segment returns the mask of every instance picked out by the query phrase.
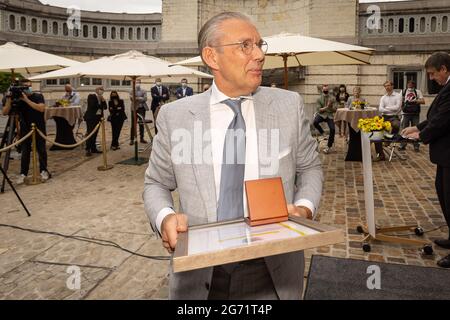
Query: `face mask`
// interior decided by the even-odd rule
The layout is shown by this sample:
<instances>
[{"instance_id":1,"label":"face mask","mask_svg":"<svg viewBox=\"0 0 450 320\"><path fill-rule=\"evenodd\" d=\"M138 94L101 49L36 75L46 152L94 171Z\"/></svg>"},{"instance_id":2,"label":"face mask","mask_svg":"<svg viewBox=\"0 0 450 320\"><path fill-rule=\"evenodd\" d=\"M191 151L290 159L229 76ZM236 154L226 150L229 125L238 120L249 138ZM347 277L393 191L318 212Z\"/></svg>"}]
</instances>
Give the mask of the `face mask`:
<instances>
[{"instance_id":1,"label":"face mask","mask_svg":"<svg viewBox=\"0 0 450 320\"><path fill-rule=\"evenodd\" d=\"M344 88L342 88L341 87L340 92L344 92Z\"/></svg>"},{"instance_id":2,"label":"face mask","mask_svg":"<svg viewBox=\"0 0 450 320\"><path fill-rule=\"evenodd\" d=\"M408 91L414 91L414 88L408 88Z\"/></svg>"},{"instance_id":3,"label":"face mask","mask_svg":"<svg viewBox=\"0 0 450 320\"><path fill-rule=\"evenodd\" d=\"M187 83L181 83L181 85L184 89L185 88L187 87Z\"/></svg>"},{"instance_id":4,"label":"face mask","mask_svg":"<svg viewBox=\"0 0 450 320\"><path fill-rule=\"evenodd\" d=\"M33 87L28 87L25 91L24 89L25 94L30 95L31 95L33 91L32 88Z\"/></svg>"},{"instance_id":5,"label":"face mask","mask_svg":"<svg viewBox=\"0 0 450 320\"><path fill-rule=\"evenodd\" d=\"M327 95L329 92L330 91L325 90L327 91L323 91L323 94Z\"/></svg>"},{"instance_id":6,"label":"face mask","mask_svg":"<svg viewBox=\"0 0 450 320\"><path fill-rule=\"evenodd\" d=\"M112 100L118 100L118 97L116 96L112 96Z\"/></svg>"},{"instance_id":7,"label":"face mask","mask_svg":"<svg viewBox=\"0 0 450 320\"><path fill-rule=\"evenodd\" d=\"M161 82L156 82L156 84L157 86L161 86Z\"/></svg>"},{"instance_id":8,"label":"face mask","mask_svg":"<svg viewBox=\"0 0 450 320\"><path fill-rule=\"evenodd\" d=\"M101 97L104 93L104 90L99 90L98 93Z\"/></svg>"}]
</instances>

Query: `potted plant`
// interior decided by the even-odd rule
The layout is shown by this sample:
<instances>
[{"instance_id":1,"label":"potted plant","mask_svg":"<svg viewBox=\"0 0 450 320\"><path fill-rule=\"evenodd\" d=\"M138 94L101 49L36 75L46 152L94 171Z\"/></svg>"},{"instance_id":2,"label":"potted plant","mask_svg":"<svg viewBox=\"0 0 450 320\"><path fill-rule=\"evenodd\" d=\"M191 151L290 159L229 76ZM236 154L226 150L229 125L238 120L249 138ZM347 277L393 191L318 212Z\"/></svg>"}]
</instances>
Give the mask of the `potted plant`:
<instances>
[{"instance_id":1,"label":"potted plant","mask_svg":"<svg viewBox=\"0 0 450 320\"><path fill-rule=\"evenodd\" d=\"M379 141L383 139L386 132L390 132L392 128L390 121L385 121L383 117L376 116L372 118L359 119L358 123L358 127L363 133L367 134L370 140L375 141Z\"/></svg>"}]
</instances>

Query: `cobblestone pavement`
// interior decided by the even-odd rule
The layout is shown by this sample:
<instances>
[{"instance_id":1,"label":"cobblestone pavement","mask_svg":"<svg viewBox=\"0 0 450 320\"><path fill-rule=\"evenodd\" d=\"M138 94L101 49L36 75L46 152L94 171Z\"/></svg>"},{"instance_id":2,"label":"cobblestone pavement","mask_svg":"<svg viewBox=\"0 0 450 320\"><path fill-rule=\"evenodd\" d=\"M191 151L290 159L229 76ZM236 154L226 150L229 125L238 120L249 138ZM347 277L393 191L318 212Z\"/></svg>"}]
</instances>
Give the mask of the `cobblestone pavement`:
<instances>
[{"instance_id":1,"label":"cobblestone pavement","mask_svg":"<svg viewBox=\"0 0 450 320\"><path fill-rule=\"evenodd\" d=\"M21 185L16 188L33 215L28 218L8 185L5 194L0 194L0 224L7 224L37 230L57 232L66 235L93 238L112 241L129 250L143 255L168 256L151 230L143 210L142 191L145 166L126 166L117 162L133 157L133 147L128 145L129 128L126 124L123 130L120 151L108 151L108 162L114 164L113 170L99 172L96 168L102 164L102 155L86 158L81 148L68 151L49 151L49 168L54 177L47 182L36 186ZM0 299L166 299L168 295L168 261L152 260L114 247L62 237L55 234L36 233L0 226ZM316 254L367 260L435 267L436 260L449 252L436 248L433 256L423 256L419 247L381 243L373 243L371 253L364 253L361 247L362 236L356 232L356 227L364 221L364 203L362 169L361 163L344 162L345 140L337 137L337 150L329 155L321 154L325 175L325 184L318 218L320 222L344 229L347 235L345 243L306 251L308 268L311 255ZM419 154L408 148L406 161L378 162L373 164L376 215L379 225L400 225L418 222L427 231L445 225L434 189L435 167L429 163L427 147L422 147ZM447 235L447 228L425 233L424 238L429 239ZM70 266L77 266L81 272L80 289L76 286ZM19 160L12 160L9 174L14 181L19 167ZM110 137L109 123L106 137Z\"/></svg>"}]
</instances>

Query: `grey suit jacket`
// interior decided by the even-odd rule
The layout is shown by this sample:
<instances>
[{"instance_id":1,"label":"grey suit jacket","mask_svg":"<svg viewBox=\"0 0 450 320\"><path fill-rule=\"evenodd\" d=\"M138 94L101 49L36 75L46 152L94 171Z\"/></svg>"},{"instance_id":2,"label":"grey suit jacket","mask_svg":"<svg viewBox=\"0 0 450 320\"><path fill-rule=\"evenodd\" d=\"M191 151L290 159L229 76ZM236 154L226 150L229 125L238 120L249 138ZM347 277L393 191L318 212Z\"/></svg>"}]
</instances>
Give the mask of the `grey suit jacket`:
<instances>
[{"instance_id":1,"label":"grey suit jacket","mask_svg":"<svg viewBox=\"0 0 450 320\"><path fill-rule=\"evenodd\" d=\"M154 139L153 148L146 173L143 194L145 210L148 216L153 230L158 234L155 222L160 209L173 206L171 191L178 189L180 201L180 211L188 215L189 225L217 222L217 206L213 164L199 162L194 145L191 149L190 163L182 163L173 157L172 151L179 139L179 133L184 132L194 136L194 126L198 132L199 124L205 134L210 128L210 104L211 89L201 94L178 100L162 107L157 119L158 133ZM323 176L320 160L318 156L316 141L312 138L308 121L305 117L303 101L297 93L274 88L261 87L253 94L258 144L260 178L279 176L282 178L287 203L294 203L297 199L305 198L311 201L318 208L322 190ZM280 299L301 299L303 284L304 260L303 251L264 258ZM171 267L169 299L207 299L213 268L209 268L173 274ZM264 134L264 129L268 132L279 132L279 149L272 147L273 141L270 134ZM266 150L276 150L275 159L280 166L268 168L274 163L267 160L267 154L274 154ZM207 133L203 148L211 141ZM172 136L178 136L173 142Z\"/></svg>"}]
</instances>

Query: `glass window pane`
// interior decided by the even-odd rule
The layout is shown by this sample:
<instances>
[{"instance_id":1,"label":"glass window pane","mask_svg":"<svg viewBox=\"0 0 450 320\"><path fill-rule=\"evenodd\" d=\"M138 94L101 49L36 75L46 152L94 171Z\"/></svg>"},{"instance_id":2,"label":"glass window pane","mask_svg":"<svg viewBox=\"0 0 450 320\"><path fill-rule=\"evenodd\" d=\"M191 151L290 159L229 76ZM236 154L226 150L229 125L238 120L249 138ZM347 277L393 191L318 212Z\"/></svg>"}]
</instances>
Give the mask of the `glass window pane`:
<instances>
[{"instance_id":1,"label":"glass window pane","mask_svg":"<svg viewBox=\"0 0 450 320\"><path fill-rule=\"evenodd\" d=\"M48 32L48 23L45 19L42 23L42 32L43 34L47 34Z\"/></svg>"},{"instance_id":2,"label":"glass window pane","mask_svg":"<svg viewBox=\"0 0 450 320\"><path fill-rule=\"evenodd\" d=\"M92 84L94 85L98 85L98 86L102 85L102 79L97 78L93 78L92 80Z\"/></svg>"},{"instance_id":3,"label":"glass window pane","mask_svg":"<svg viewBox=\"0 0 450 320\"><path fill-rule=\"evenodd\" d=\"M80 82L81 86L89 86L91 82L90 80L92 79L88 78L84 78L84 77L80 79Z\"/></svg>"},{"instance_id":4,"label":"glass window pane","mask_svg":"<svg viewBox=\"0 0 450 320\"><path fill-rule=\"evenodd\" d=\"M47 79L46 81L46 85L57 85L57 79Z\"/></svg>"},{"instance_id":5,"label":"glass window pane","mask_svg":"<svg viewBox=\"0 0 450 320\"><path fill-rule=\"evenodd\" d=\"M10 25L9 23L9 25L11 30L15 30L16 24L15 16L14 15L10 15L9 20Z\"/></svg>"},{"instance_id":6,"label":"glass window pane","mask_svg":"<svg viewBox=\"0 0 450 320\"><path fill-rule=\"evenodd\" d=\"M53 32L54 35L58 35L58 30L59 32L58 28L58 24L57 22L53 22L52 26Z\"/></svg>"},{"instance_id":7,"label":"glass window pane","mask_svg":"<svg viewBox=\"0 0 450 320\"><path fill-rule=\"evenodd\" d=\"M70 84L70 78L61 78L63 79L59 79L59 84L62 85Z\"/></svg>"}]
</instances>

